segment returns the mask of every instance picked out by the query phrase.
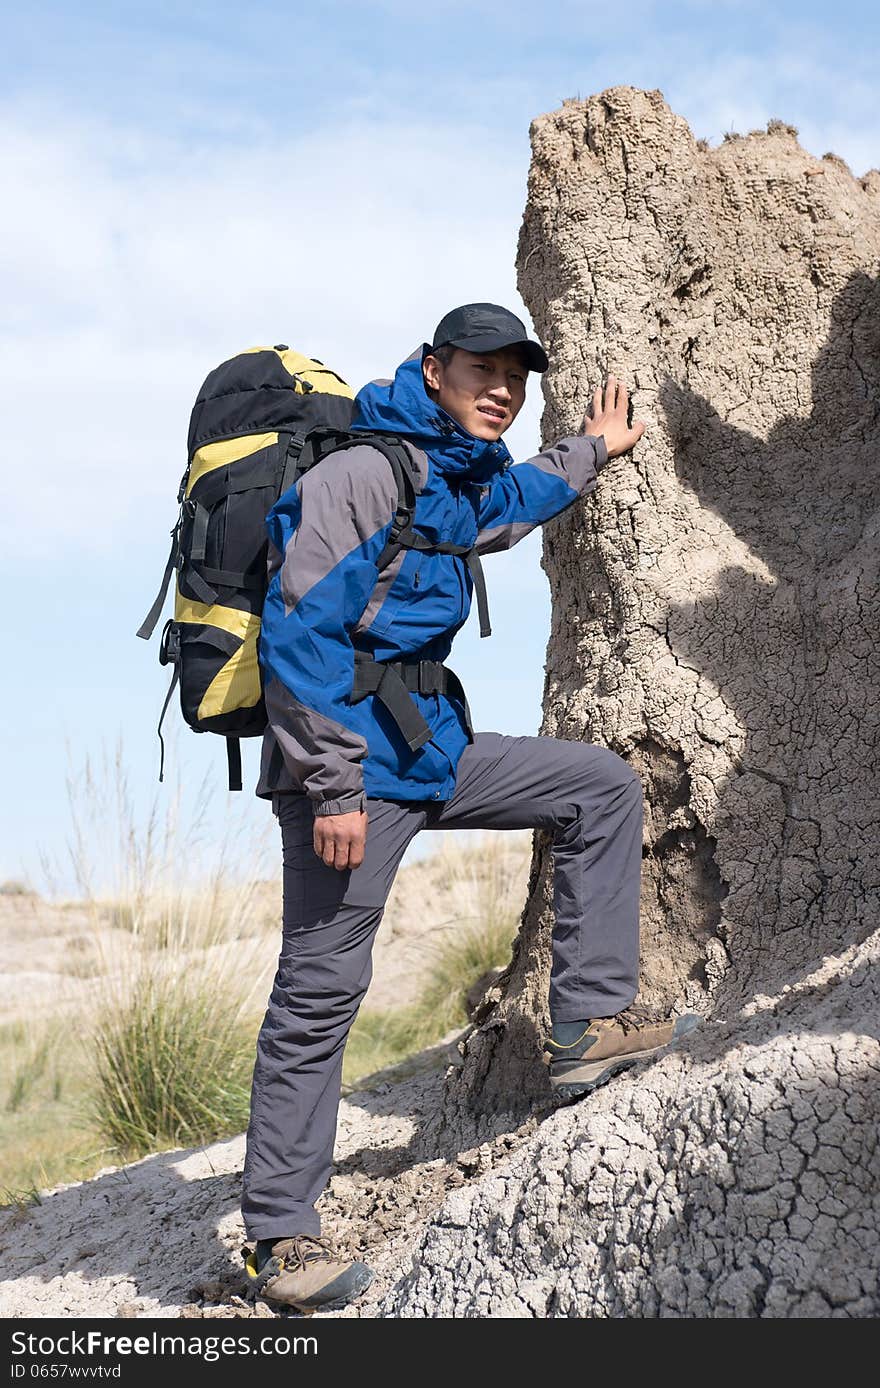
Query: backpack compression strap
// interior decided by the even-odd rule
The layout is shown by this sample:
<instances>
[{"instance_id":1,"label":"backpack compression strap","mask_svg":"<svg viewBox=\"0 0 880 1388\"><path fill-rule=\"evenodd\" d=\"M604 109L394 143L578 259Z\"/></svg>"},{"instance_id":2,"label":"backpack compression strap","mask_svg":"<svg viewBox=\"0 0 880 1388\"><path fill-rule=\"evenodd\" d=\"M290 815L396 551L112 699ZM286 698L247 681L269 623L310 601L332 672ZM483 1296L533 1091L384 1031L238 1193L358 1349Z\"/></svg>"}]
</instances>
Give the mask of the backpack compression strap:
<instances>
[{"instance_id":1,"label":"backpack compression strap","mask_svg":"<svg viewBox=\"0 0 880 1388\"><path fill-rule=\"evenodd\" d=\"M398 537L398 543L404 547L420 550L428 550L459 555L463 557L472 575L476 591L481 638L491 635L485 580L479 555L474 547L456 545L448 541L437 543L430 541L424 536L413 530L411 525Z\"/></svg>"},{"instance_id":2,"label":"backpack compression strap","mask_svg":"<svg viewBox=\"0 0 880 1388\"><path fill-rule=\"evenodd\" d=\"M228 787L230 791L242 791L242 784L241 742L239 738L234 736L227 736L226 740L228 775Z\"/></svg>"},{"instance_id":3,"label":"backpack compression strap","mask_svg":"<svg viewBox=\"0 0 880 1388\"><path fill-rule=\"evenodd\" d=\"M180 529L180 520L171 531L172 544L158 594L147 615L135 634L147 641L151 637L164 605L171 577L177 563L178 548Z\"/></svg>"},{"instance_id":4,"label":"backpack compression strap","mask_svg":"<svg viewBox=\"0 0 880 1388\"><path fill-rule=\"evenodd\" d=\"M371 446L384 455L393 470L398 492L398 503L387 542L377 561L377 567L381 570L391 561L399 547L399 537L410 529L416 501L413 461L407 449L396 437L370 433L354 433L330 429L311 430L305 449L301 446L294 456L292 451L285 468L282 493L294 485L300 476L325 457L333 453L365 445Z\"/></svg>"},{"instance_id":5,"label":"backpack compression strap","mask_svg":"<svg viewBox=\"0 0 880 1388\"><path fill-rule=\"evenodd\" d=\"M367 440L385 454L395 471L400 467L399 457L403 456L406 466L401 469L403 481L407 488L406 505L398 507L386 547L378 562L380 568L389 560L400 546L411 549L452 554L462 556L471 573L476 591L481 638L491 635L486 586L480 558L475 546L469 547L455 544L449 541L434 542L413 529L412 523L415 506L415 494L413 488L410 500L411 477L409 469L412 465L408 453L402 445L380 435L366 435Z\"/></svg>"},{"instance_id":6,"label":"backpack compression strap","mask_svg":"<svg viewBox=\"0 0 880 1388\"><path fill-rule=\"evenodd\" d=\"M412 465L408 452L402 444L379 435L365 437L386 456L397 474L399 468L402 476L398 478L399 489L402 481L407 490L405 505L398 507L386 547L377 563L380 569L387 563L400 546L416 550L455 554L463 557L472 575L476 591L481 638L491 635L486 586L480 558L475 546L469 547L446 541L436 543L413 529L412 523L415 506L415 495L410 472ZM401 466L401 456L406 466Z\"/></svg>"},{"instance_id":7,"label":"backpack compression strap","mask_svg":"<svg viewBox=\"0 0 880 1388\"><path fill-rule=\"evenodd\" d=\"M172 575L175 569L202 603L210 607L218 601L218 587L259 592L265 585L264 573L219 570L205 565L206 546L211 507L236 490L246 490L277 484L279 477L278 461L268 461L258 468L251 468L239 486L230 486L226 468L219 470L214 478L201 483L198 500L184 496L189 467L181 483L178 498L181 509L177 523L171 533L171 548L157 597L136 634L147 641L151 637L163 608ZM287 448L284 477L298 458L306 435L300 432L292 435ZM180 536L186 513L192 517L193 525L188 554L184 555L180 547Z\"/></svg>"}]
</instances>

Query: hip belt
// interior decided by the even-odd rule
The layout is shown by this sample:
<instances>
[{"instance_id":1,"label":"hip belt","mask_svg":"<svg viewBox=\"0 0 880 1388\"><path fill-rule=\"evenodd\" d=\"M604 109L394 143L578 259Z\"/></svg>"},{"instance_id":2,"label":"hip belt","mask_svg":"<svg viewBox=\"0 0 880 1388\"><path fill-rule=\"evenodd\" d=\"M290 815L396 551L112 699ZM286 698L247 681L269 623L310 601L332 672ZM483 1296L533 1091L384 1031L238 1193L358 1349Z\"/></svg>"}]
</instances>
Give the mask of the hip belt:
<instances>
[{"instance_id":1,"label":"hip belt","mask_svg":"<svg viewBox=\"0 0 880 1388\"><path fill-rule=\"evenodd\" d=\"M368 694L375 694L395 721L411 750L416 751L433 736L432 731L410 694L415 691L424 694L452 693L462 700L469 737L473 742L474 734L471 716L465 693L457 674L441 662L428 660L377 662L363 652L355 651L355 668L351 703L357 703Z\"/></svg>"}]
</instances>

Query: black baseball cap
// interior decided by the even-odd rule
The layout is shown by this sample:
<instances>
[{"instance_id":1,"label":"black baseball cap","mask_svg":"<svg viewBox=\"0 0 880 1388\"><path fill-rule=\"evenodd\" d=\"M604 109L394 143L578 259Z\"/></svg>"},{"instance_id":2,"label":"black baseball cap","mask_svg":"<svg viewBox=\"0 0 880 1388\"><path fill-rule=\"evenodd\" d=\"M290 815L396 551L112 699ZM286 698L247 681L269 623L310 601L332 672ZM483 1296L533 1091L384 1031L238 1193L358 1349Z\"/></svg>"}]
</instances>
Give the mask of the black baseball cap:
<instances>
[{"instance_id":1,"label":"black baseball cap","mask_svg":"<svg viewBox=\"0 0 880 1388\"><path fill-rule=\"evenodd\" d=\"M451 311L438 323L431 346L435 348L448 344L474 352L490 352L517 345L524 347L528 369L543 374L549 367L548 357L539 343L530 339L524 325L514 314L500 306L488 303L477 303L462 306Z\"/></svg>"}]
</instances>

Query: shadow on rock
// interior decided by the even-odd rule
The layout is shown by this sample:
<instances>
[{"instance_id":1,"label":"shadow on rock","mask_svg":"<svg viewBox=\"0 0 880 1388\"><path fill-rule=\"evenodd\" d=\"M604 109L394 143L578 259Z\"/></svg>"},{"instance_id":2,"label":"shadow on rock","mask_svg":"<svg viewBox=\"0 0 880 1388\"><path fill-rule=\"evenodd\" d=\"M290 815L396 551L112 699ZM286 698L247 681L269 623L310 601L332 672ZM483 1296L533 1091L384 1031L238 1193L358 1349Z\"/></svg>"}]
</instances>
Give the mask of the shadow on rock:
<instances>
[{"instance_id":1,"label":"shadow on rock","mask_svg":"<svg viewBox=\"0 0 880 1388\"><path fill-rule=\"evenodd\" d=\"M765 439L721 419L709 402L669 381L661 391L680 481L731 528L766 570L762 573L731 565L718 576L712 591L670 609L667 638L675 659L711 680L745 732L743 752L734 758L736 772L719 791L719 821L743 857L726 907L737 931L727 943L732 961L722 994L733 1007L757 990L776 991L792 970L863 939L876 927L880 905L880 713L876 693L880 679L880 536L878 430L880 410L880 282L858 272L835 299L830 336L814 363L812 414L779 420ZM752 406L757 430L761 424L760 382Z\"/></svg>"}]
</instances>

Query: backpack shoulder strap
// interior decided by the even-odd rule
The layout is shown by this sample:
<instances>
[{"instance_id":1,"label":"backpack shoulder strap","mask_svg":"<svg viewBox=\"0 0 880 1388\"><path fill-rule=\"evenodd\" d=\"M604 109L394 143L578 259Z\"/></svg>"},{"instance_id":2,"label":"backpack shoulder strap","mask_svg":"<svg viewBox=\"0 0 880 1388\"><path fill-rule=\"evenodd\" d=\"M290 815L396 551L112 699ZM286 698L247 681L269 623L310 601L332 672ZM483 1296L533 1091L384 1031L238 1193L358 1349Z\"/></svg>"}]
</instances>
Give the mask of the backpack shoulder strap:
<instances>
[{"instance_id":1,"label":"backpack shoulder strap","mask_svg":"<svg viewBox=\"0 0 880 1388\"><path fill-rule=\"evenodd\" d=\"M416 497L421 487L418 470L409 451L401 441L394 436L376 435L366 435L362 438L384 455L392 468L398 488L398 504L386 544L376 563L380 571L390 562L399 549L401 537L410 531L415 508Z\"/></svg>"},{"instance_id":2,"label":"backpack shoulder strap","mask_svg":"<svg viewBox=\"0 0 880 1388\"><path fill-rule=\"evenodd\" d=\"M397 436L376 433L346 432L329 429L312 430L297 446L296 456L291 462L296 436L291 440L283 489L287 490L308 470L330 454L363 445L371 446L384 455L392 468L398 492L398 502L387 542L377 561L380 570L390 562L400 546L400 537L408 531L414 514L416 497L421 488L420 472L408 449Z\"/></svg>"}]
</instances>

